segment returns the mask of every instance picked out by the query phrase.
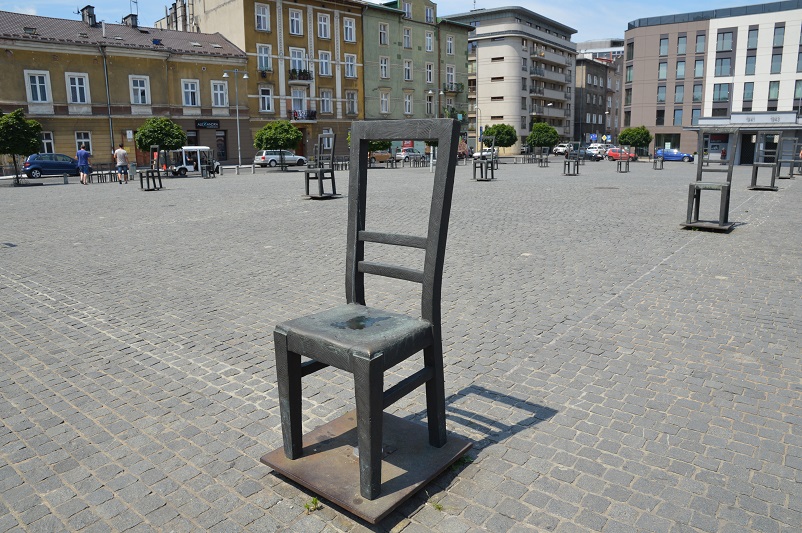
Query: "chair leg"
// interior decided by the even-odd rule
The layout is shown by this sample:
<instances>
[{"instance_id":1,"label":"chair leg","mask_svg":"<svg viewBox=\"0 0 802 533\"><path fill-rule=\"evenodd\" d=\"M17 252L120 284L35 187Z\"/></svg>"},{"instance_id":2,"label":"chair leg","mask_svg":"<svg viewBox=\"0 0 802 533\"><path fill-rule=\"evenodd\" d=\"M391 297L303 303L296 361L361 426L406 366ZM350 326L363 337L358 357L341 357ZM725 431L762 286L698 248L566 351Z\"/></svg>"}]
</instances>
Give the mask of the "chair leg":
<instances>
[{"instance_id":1,"label":"chair leg","mask_svg":"<svg viewBox=\"0 0 802 533\"><path fill-rule=\"evenodd\" d=\"M371 501L379 497L381 490L381 473L383 422L383 371L378 361L372 361L368 358L358 357L352 357L357 417L357 429L360 471L360 494Z\"/></svg>"},{"instance_id":2,"label":"chair leg","mask_svg":"<svg viewBox=\"0 0 802 533\"><path fill-rule=\"evenodd\" d=\"M322 171L318 171L317 177L319 190L319 196L323 196L324 194L323 181L323 176Z\"/></svg>"},{"instance_id":3,"label":"chair leg","mask_svg":"<svg viewBox=\"0 0 802 533\"><path fill-rule=\"evenodd\" d=\"M336 186L335 181L334 172L332 169L331 173L332 191L333 196L334 195L336 195Z\"/></svg>"},{"instance_id":4,"label":"chair leg","mask_svg":"<svg viewBox=\"0 0 802 533\"><path fill-rule=\"evenodd\" d=\"M446 433L445 402L444 375L442 349L439 338L435 344L424 349L424 365L433 370L433 377L426 382L426 397L429 439L430 445L439 448L445 445L447 440Z\"/></svg>"},{"instance_id":5,"label":"chair leg","mask_svg":"<svg viewBox=\"0 0 802 533\"><path fill-rule=\"evenodd\" d=\"M288 351L286 333L277 329L274 333L274 339L276 362L276 369L279 392L279 402L284 451L287 458L293 460L302 457L302 420L301 397L301 355Z\"/></svg>"},{"instance_id":6,"label":"chair leg","mask_svg":"<svg viewBox=\"0 0 802 533\"><path fill-rule=\"evenodd\" d=\"M305 173L305 192L306 196L309 196L309 185L310 177L309 173Z\"/></svg>"}]
</instances>

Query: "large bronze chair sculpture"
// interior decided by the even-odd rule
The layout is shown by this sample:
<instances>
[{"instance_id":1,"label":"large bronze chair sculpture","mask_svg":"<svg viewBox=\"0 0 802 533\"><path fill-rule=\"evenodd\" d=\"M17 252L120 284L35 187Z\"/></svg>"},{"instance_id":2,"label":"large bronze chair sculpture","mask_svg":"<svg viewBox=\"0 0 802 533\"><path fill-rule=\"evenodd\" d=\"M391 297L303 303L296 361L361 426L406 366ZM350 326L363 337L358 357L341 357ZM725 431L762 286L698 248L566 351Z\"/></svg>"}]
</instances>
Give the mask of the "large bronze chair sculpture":
<instances>
[{"instance_id":1,"label":"large bronze chair sculpture","mask_svg":"<svg viewBox=\"0 0 802 533\"><path fill-rule=\"evenodd\" d=\"M382 486L383 428L389 416L384 409L425 383L429 446L410 460L430 470L424 484L466 451L471 444L459 438L446 439L445 407L440 298L442 274L459 135L459 122L448 119L418 120L353 122L351 132L351 164L349 184L346 271L346 303L338 307L279 324L274 331L276 363L283 439L283 447L262 458L271 467L357 514L375 522L389 510L365 510L350 503L361 498L373 500L385 495ZM443 156L436 168L426 237L375 232L366 228L368 140L436 140ZM302 435L301 378L330 366L353 373L356 411L356 438L359 468L359 494L342 496L343 487L334 487L327 493L327 487L340 482L313 480L322 460L313 458L320 449L333 447L335 429L325 430L321 441L308 440L319 428L306 437ZM420 316L409 316L367 306L364 279L366 273L415 282L422 284ZM422 249L425 254L422 271L365 260L365 242ZM423 368L384 391L384 372L422 350ZM449 449L448 454L431 465L424 456L430 453L437 454ZM395 451L389 460L400 461L401 451ZM412 494L407 491L393 506ZM308 472L299 465L309 460ZM407 433L400 440L415 438ZM337 426L335 420L326 426Z\"/></svg>"}]
</instances>

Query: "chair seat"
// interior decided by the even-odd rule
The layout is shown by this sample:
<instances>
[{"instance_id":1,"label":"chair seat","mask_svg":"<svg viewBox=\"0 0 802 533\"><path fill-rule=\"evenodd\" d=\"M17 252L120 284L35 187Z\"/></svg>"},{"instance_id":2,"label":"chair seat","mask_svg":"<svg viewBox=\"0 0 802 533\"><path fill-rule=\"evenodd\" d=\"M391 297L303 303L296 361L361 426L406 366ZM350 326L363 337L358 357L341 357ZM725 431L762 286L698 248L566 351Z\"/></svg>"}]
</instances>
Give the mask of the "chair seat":
<instances>
[{"instance_id":1,"label":"chair seat","mask_svg":"<svg viewBox=\"0 0 802 533\"><path fill-rule=\"evenodd\" d=\"M355 356L372 360L382 357L382 368L388 369L433 343L433 333L432 324L425 320L356 304L347 304L332 309L288 321L278 325L276 329L285 333L287 338L287 346L290 351L326 364L348 371L352 371L351 357Z\"/></svg>"}]
</instances>

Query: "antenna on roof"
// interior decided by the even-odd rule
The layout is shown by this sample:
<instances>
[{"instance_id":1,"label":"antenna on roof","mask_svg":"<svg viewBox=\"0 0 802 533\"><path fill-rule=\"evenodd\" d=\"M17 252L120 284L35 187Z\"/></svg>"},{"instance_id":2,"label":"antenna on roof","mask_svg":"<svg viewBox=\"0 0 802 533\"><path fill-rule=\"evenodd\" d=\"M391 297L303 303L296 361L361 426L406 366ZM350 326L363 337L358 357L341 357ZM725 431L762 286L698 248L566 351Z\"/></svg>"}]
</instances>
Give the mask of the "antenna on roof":
<instances>
[{"instance_id":1,"label":"antenna on roof","mask_svg":"<svg viewBox=\"0 0 802 533\"><path fill-rule=\"evenodd\" d=\"M138 15L138 0L129 0L129 13L135 14ZM134 7L136 7L136 11L134 11Z\"/></svg>"}]
</instances>

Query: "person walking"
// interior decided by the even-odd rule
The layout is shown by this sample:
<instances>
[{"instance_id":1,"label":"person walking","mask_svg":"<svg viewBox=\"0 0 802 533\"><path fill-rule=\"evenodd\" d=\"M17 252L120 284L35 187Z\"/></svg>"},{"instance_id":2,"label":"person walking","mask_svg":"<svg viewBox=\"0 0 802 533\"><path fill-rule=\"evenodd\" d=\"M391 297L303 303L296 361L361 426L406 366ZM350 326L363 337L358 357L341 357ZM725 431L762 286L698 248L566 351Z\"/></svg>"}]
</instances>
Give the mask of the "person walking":
<instances>
[{"instance_id":1,"label":"person walking","mask_svg":"<svg viewBox=\"0 0 802 533\"><path fill-rule=\"evenodd\" d=\"M81 144L76 154L80 176L81 183L87 186L89 177L89 160L91 156L90 152L86 151L84 144Z\"/></svg>"},{"instance_id":2,"label":"person walking","mask_svg":"<svg viewBox=\"0 0 802 533\"><path fill-rule=\"evenodd\" d=\"M118 183L123 184L123 179L127 185L129 175L128 168L129 162L127 152L123 147L123 143L120 143L118 148L113 154L115 158L116 162Z\"/></svg>"}]
</instances>

